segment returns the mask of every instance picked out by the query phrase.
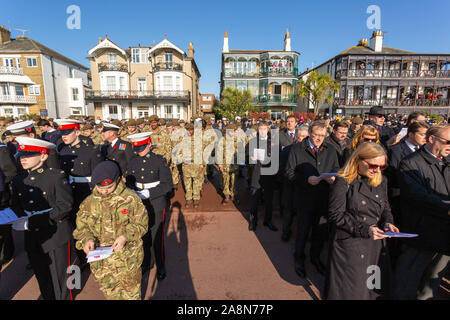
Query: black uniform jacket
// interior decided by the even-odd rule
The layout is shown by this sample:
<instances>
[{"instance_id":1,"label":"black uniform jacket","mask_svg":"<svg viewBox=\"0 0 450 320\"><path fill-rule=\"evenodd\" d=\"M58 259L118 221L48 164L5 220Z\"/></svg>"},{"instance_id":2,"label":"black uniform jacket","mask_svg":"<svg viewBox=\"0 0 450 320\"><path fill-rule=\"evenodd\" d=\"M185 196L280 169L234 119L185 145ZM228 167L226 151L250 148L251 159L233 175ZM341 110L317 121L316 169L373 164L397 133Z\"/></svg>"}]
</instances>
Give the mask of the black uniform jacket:
<instances>
[{"instance_id":1,"label":"black uniform jacket","mask_svg":"<svg viewBox=\"0 0 450 320\"><path fill-rule=\"evenodd\" d=\"M400 166L401 210L400 230L404 232L417 233L418 237L405 240L408 245L450 255L450 217L448 214L450 205L442 202L442 200L450 201L450 175L449 158L440 161L426 151L423 145L419 150L406 157L401 161Z\"/></svg>"},{"instance_id":2,"label":"black uniform jacket","mask_svg":"<svg viewBox=\"0 0 450 320\"><path fill-rule=\"evenodd\" d=\"M125 141L119 138L113 146L107 142L101 147L101 154L106 160L110 160L115 162L119 165L122 176L127 169L128 163L134 154L133 152L131 143Z\"/></svg>"},{"instance_id":3,"label":"black uniform jacket","mask_svg":"<svg viewBox=\"0 0 450 320\"><path fill-rule=\"evenodd\" d=\"M391 196L396 197L400 195L399 183L398 180L399 168L401 160L413 152L407 145L403 139L400 142L388 148L389 165L384 173L388 178L389 185Z\"/></svg>"},{"instance_id":4,"label":"black uniform jacket","mask_svg":"<svg viewBox=\"0 0 450 320\"><path fill-rule=\"evenodd\" d=\"M154 153L150 151L148 154L143 157L136 155L129 161L127 169L125 173L127 187L133 190L141 190L136 187L136 183L145 184L160 181L159 185L150 189L150 201L164 196L173 189L172 175L166 160L163 156Z\"/></svg>"},{"instance_id":5,"label":"black uniform jacket","mask_svg":"<svg viewBox=\"0 0 450 320\"><path fill-rule=\"evenodd\" d=\"M4 144L0 143L0 169L4 175L5 177L5 184L7 184L12 181L13 177L17 174L17 169L14 157L13 156L9 150Z\"/></svg>"},{"instance_id":6,"label":"black uniform jacket","mask_svg":"<svg viewBox=\"0 0 450 320\"><path fill-rule=\"evenodd\" d=\"M44 252L48 252L68 242L71 238L72 231L69 219L69 214L72 209L73 202L72 191L68 182L66 174L61 169L48 168L46 165L29 173L25 171L15 177L12 184L12 203L11 208L18 216L26 216L24 210L31 211L39 211L51 208L53 209L49 212L30 217L28 221L28 231L25 231L25 248L34 248L36 242L41 246Z\"/></svg>"},{"instance_id":7,"label":"black uniform jacket","mask_svg":"<svg viewBox=\"0 0 450 320\"><path fill-rule=\"evenodd\" d=\"M317 156L316 158L309 144L308 138L306 138L300 143L294 144L291 149L286 166L285 175L289 181L294 182L295 188L295 197L300 205L310 204L318 200L322 201L328 198L329 185L326 181L322 180L318 185L314 186L310 185L307 180L311 176L319 176L323 173L336 173L339 169L339 164L335 148L325 142L317 149Z\"/></svg>"},{"instance_id":8,"label":"black uniform jacket","mask_svg":"<svg viewBox=\"0 0 450 320\"><path fill-rule=\"evenodd\" d=\"M99 148L97 148L92 145L88 145L80 139L80 142L74 146L67 145L62 142L57 148L61 166L61 169L68 175L76 177L90 177L94 169L103 159Z\"/></svg>"}]
</instances>

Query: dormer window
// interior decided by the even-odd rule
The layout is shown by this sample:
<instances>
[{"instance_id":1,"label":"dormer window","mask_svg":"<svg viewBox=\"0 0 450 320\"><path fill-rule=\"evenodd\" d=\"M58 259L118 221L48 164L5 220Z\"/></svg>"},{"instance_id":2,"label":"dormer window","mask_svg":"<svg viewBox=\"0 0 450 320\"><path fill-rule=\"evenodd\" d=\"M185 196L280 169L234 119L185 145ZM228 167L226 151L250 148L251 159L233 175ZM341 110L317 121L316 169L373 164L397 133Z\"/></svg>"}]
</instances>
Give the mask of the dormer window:
<instances>
[{"instance_id":1,"label":"dormer window","mask_svg":"<svg viewBox=\"0 0 450 320\"><path fill-rule=\"evenodd\" d=\"M115 67L116 65L117 67L117 54L112 52L110 52L109 55L109 61L110 65Z\"/></svg>"},{"instance_id":2,"label":"dormer window","mask_svg":"<svg viewBox=\"0 0 450 320\"><path fill-rule=\"evenodd\" d=\"M167 53L165 53L165 60L166 68L172 68L173 64L173 54L169 52Z\"/></svg>"},{"instance_id":3,"label":"dormer window","mask_svg":"<svg viewBox=\"0 0 450 320\"><path fill-rule=\"evenodd\" d=\"M139 63L143 62L141 60L141 49L139 48L133 48L132 51L132 62L135 63Z\"/></svg>"}]
</instances>

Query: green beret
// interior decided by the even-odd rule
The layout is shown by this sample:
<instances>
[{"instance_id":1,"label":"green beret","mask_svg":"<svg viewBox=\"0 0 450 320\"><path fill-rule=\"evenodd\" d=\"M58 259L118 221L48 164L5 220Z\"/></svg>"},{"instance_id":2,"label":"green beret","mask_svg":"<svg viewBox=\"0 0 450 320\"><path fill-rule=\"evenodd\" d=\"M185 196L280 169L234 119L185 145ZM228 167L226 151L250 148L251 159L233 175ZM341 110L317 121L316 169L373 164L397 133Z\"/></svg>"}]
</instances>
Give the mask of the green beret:
<instances>
[{"instance_id":1,"label":"green beret","mask_svg":"<svg viewBox=\"0 0 450 320\"><path fill-rule=\"evenodd\" d=\"M132 119L131 119L127 122L127 126L136 126L137 124L136 120Z\"/></svg>"},{"instance_id":2,"label":"green beret","mask_svg":"<svg viewBox=\"0 0 450 320\"><path fill-rule=\"evenodd\" d=\"M159 121L159 119L157 115L153 115L149 117L149 121Z\"/></svg>"}]
</instances>

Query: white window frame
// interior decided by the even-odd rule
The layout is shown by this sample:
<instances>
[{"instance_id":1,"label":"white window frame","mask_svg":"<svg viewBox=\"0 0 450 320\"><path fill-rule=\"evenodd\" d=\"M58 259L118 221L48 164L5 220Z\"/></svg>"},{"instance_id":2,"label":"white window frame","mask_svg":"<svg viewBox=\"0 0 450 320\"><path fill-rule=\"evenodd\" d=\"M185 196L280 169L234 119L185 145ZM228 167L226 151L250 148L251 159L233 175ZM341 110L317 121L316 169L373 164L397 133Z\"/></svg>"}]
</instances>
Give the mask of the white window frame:
<instances>
[{"instance_id":1,"label":"white window frame","mask_svg":"<svg viewBox=\"0 0 450 320\"><path fill-rule=\"evenodd\" d=\"M137 81L137 88L139 93L142 93L146 91L147 89L147 82L146 78L138 78Z\"/></svg>"},{"instance_id":2,"label":"white window frame","mask_svg":"<svg viewBox=\"0 0 450 320\"><path fill-rule=\"evenodd\" d=\"M15 94L17 96L25 96L25 89L23 85L17 84L15 86L14 84ZM19 95L17 89L18 87L22 89L21 90L23 94L21 95Z\"/></svg>"},{"instance_id":3,"label":"white window frame","mask_svg":"<svg viewBox=\"0 0 450 320\"><path fill-rule=\"evenodd\" d=\"M10 68L14 67L14 58L8 57L4 57L3 60L3 65L6 67L10 67Z\"/></svg>"},{"instance_id":4,"label":"white window frame","mask_svg":"<svg viewBox=\"0 0 450 320\"><path fill-rule=\"evenodd\" d=\"M71 88L71 97L72 101L79 101L79 88ZM76 93L75 91L76 89Z\"/></svg>"},{"instance_id":5,"label":"white window frame","mask_svg":"<svg viewBox=\"0 0 450 320\"><path fill-rule=\"evenodd\" d=\"M81 107L72 107L71 110L71 115L83 115L83 111Z\"/></svg>"},{"instance_id":6,"label":"white window frame","mask_svg":"<svg viewBox=\"0 0 450 320\"><path fill-rule=\"evenodd\" d=\"M21 68L20 59L21 58L15 58L16 62L16 66L17 68Z\"/></svg>"},{"instance_id":7,"label":"white window frame","mask_svg":"<svg viewBox=\"0 0 450 320\"><path fill-rule=\"evenodd\" d=\"M39 96L40 94L40 85L32 85L28 87L29 96L30 95Z\"/></svg>"},{"instance_id":8,"label":"white window frame","mask_svg":"<svg viewBox=\"0 0 450 320\"><path fill-rule=\"evenodd\" d=\"M37 62L37 57L26 57L27 67L37 68L38 67ZM35 62L35 64L31 63L31 66L29 62L30 62L31 59L31 62Z\"/></svg>"},{"instance_id":9,"label":"white window frame","mask_svg":"<svg viewBox=\"0 0 450 320\"><path fill-rule=\"evenodd\" d=\"M111 66L117 66L117 54L114 52L110 52L109 55L109 62Z\"/></svg>"},{"instance_id":10,"label":"white window frame","mask_svg":"<svg viewBox=\"0 0 450 320\"><path fill-rule=\"evenodd\" d=\"M132 48L132 63L138 63L136 64L142 63L142 52L141 48Z\"/></svg>"}]
</instances>

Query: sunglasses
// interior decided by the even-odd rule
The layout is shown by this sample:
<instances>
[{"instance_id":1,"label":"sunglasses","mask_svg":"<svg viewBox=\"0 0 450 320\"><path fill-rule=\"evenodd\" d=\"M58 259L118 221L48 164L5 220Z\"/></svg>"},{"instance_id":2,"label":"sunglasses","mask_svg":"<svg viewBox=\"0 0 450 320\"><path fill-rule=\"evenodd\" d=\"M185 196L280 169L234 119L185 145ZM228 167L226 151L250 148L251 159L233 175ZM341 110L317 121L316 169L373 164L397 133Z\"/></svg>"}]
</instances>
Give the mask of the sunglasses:
<instances>
[{"instance_id":1,"label":"sunglasses","mask_svg":"<svg viewBox=\"0 0 450 320\"><path fill-rule=\"evenodd\" d=\"M440 139L441 141L441 143L448 145L450 145L450 140L447 140L439 136L434 136Z\"/></svg>"},{"instance_id":2,"label":"sunglasses","mask_svg":"<svg viewBox=\"0 0 450 320\"><path fill-rule=\"evenodd\" d=\"M377 139L362 138L362 142L372 142L376 143Z\"/></svg>"},{"instance_id":3,"label":"sunglasses","mask_svg":"<svg viewBox=\"0 0 450 320\"><path fill-rule=\"evenodd\" d=\"M377 118L385 118L385 115L376 115Z\"/></svg>"},{"instance_id":4,"label":"sunglasses","mask_svg":"<svg viewBox=\"0 0 450 320\"><path fill-rule=\"evenodd\" d=\"M374 170L379 168L382 171L386 169L387 167L387 165L380 166L378 165L371 164L364 160L361 160L366 163L369 169Z\"/></svg>"}]
</instances>

